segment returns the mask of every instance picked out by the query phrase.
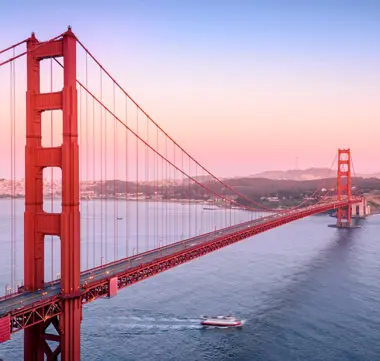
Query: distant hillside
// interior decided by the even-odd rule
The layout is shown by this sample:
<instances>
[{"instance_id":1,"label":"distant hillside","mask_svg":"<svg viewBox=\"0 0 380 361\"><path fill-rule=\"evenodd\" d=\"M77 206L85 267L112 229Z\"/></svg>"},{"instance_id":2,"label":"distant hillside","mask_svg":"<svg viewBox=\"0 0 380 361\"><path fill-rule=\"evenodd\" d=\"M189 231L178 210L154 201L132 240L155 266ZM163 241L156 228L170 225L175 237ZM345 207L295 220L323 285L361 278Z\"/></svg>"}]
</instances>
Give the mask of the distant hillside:
<instances>
[{"instance_id":1,"label":"distant hillside","mask_svg":"<svg viewBox=\"0 0 380 361\"><path fill-rule=\"evenodd\" d=\"M264 178L247 178L226 179L225 182L237 191L267 207L291 207L296 205L303 201L307 197L311 196L315 190L330 189L336 188L336 178L318 179L300 181L294 180L280 180ZM353 195L370 194L374 194L374 192L380 192L380 178L352 178L353 191ZM380 200L379 196L375 199L374 197L370 198L370 204L374 211L380 213ZM243 197L238 197L237 201L242 204L249 206L250 203ZM276 197L280 200L276 203L265 200L269 197ZM225 194L230 194L228 190L223 190Z\"/></svg>"},{"instance_id":2,"label":"distant hillside","mask_svg":"<svg viewBox=\"0 0 380 361\"><path fill-rule=\"evenodd\" d=\"M303 181L287 180L280 180L264 178L257 178L247 177L245 178L236 178L226 179L225 182L240 192L253 197L260 196L269 196L276 195L276 193L285 193L291 195L293 195L312 192L317 189L327 188L328 189L336 187L336 177ZM380 190L380 179L372 178L352 178L352 184L361 193L368 192L374 190Z\"/></svg>"},{"instance_id":3,"label":"distant hillside","mask_svg":"<svg viewBox=\"0 0 380 361\"><path fill-rule=\"evenodd\" d=\"M365 175L361 175L361 177L366 178L376 178L380 179L380 173L374 173L376 174Z\"/></svg>"},{"instance_id":4,"label":"distant hillside","mask_svg":"<svg viewBox=\"0 0 380 361\"><path fill-rule=\"evenodd\" d=\"M310 169L300 170L274 171L267 171L257 174L249 176L251 178L264 178L278 180L294 180L301 181L312 180L316 180L328 178L335 176L336 170L330 170L327 168L308 168ZM365 175L358 174L357 176L363 178L380 178L380 172L375 174Z\"/></svg>"}]
</instances>

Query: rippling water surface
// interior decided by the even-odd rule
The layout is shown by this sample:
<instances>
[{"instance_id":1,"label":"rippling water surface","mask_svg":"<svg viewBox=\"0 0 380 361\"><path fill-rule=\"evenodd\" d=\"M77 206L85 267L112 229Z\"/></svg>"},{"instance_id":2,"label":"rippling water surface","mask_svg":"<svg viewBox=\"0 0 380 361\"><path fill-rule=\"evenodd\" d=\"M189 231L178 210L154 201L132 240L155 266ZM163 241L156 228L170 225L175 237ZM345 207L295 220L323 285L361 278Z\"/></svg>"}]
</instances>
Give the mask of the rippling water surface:
<instances>
[{"instance_id":1,"label":"rippling water surface","mask_svg":"<svg viewBox=\"0 0 380 361\"><path fill-rule=\"evenodd\" d=\"M362 228L348 231L328 228L333 219L326 215L307 218L257 236L161 274L124 290L111 300L100 300L84 308L82 328L82 360L264 360L268 361L299 360L380 360L380 236L380 217L374 216L362 221ZM199 317L203 314L225 314L232 313L247 321L242 329L204 329L199 326ZM22 333L13 336L12 341L0 346L0 357L6 361L23 359L21 355Z\"/></svg>"}]
</instances>

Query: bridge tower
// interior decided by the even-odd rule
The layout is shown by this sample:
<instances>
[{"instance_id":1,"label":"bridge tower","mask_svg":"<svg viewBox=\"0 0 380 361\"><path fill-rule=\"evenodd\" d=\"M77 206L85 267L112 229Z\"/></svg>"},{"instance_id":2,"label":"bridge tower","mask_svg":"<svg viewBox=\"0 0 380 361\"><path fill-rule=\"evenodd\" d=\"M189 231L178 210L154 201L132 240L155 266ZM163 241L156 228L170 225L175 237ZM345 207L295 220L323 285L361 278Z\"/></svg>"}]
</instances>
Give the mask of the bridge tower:
<instances>
[{"instance_id":1,"label":"bridge tower","mask_svg":"<svg viewBox=\"0 0 380 361\"><path fill-rule=\"evenodd\" d=\"M79 170L76 71L76 39L70 28L60 39L44 43L37 40L34 34L28 39L27 50L26 139L25 162L24 267L25 291L35 291L44 286L44 239L46 235L54 235L60 237L61 263L61 278L62 312L58 318L51 318L43 324L38 324L26 329L24 336L24 361L43 361L46 355L47 360L56 360L60 353L62 361L80 361L80 346L81 300L79 296L80 286L80 224L79 201ZM46 213L43 209L43 169L47 167L60 167L62 171L62 213ZM58 92L40 93L40 62L45 59L63 57L64 67L64 75L63 90ZM50 110L62 110L63 143L60 147L42 147L41 113ZM46 334L49 325L54 326L58 334ZM46 340L57 342L57 347L52 351Z\"/></svg>"},{"instance_id":2,"label":"bridge tower","mask_svg":"<svg viewBox=\"0 0 380 361\"><path fill-rule=\"evenodd\" d=\"M346 199L351 200L351 160L350 149L338 149L338 159L337 182L337 199L338 201ZM340 228L344 228L351 227L352 223L351 205L343 208L339 208L337 212L337 221L336 226Z\"/></svg>"}]
</instances>

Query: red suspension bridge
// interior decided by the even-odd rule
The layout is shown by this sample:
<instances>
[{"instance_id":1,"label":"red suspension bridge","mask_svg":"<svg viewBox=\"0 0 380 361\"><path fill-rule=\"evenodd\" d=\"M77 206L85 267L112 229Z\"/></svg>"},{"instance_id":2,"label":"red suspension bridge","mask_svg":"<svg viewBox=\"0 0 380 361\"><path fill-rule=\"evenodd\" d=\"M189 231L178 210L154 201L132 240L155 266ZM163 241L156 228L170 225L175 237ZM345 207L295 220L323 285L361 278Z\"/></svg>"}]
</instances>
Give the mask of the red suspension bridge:
<instances>
[{"instance_id":1,"label":"red suspension bridge","mask_svg":"<svg viewBox=\"0 0 380 361\"><path fill-rule=\"evenodd\" d=\"M11 152L9 192L10 200L9 250L0 256L9 258L8 269L9 279L0 279L6 293L0 298L0 343L9 340L12 333L24 330L24 359L30 361L51 360L80 361L80 328L83 305L99 298L115 296L120 289L234 243L301 218L332 210L337 212L337 228L348 228L352 225L351 210L355 204L365 208L365 200L351 194L351 155L349 149L339 150L337 158L337 180L334 189L327 192L316 190L311 197L314 201L307 200L292 208L277 210L267 208L218 178L187 152L152 119L98 61L70 29L49 41L41 42L34 36L0 51L1 85L8 84L10 91L4 93L3 99L9 99L9 107L2 110L8 132ZM18 180L20 163L25 166L24 183L25 208L23 221L17 217L18 199L22 185ZM25 159L19 150L20 133L25 147ZM25 77L27 86L20 85Z\"/></svg>"}]
</instances>

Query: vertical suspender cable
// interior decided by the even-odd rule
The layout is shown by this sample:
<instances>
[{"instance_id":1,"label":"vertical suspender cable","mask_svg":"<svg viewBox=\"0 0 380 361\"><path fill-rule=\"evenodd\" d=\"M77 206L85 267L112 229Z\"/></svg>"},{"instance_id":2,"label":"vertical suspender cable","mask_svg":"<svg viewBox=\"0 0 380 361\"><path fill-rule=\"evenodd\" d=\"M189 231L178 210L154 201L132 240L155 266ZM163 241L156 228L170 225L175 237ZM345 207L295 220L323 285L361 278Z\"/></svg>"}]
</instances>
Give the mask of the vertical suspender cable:
<instances>
[{"instance_id":1,"label":"vertical suspender cable","mask_svg":"<svg viewBox=\"0 0 380 361\"><path fill-rule=\"evenodd\" d=\"M150 192L147 192L150 190L149 175L149 150L147 146L145 146L145 185L146 183L144 194L145 192L145 198L149 196ZM145 235L146 243L146 250L150 250L150 243L149 232L150 220L149 209L150 199L148 198L145 202L145 213L146 233L146 237ZM146 116L146 136L147 142L149 145L149 126L148 119Z\"/></svg>"},{"instance_id":2,"label":"vertical suspender cable","mask_svg":"<svg viewBox=\"0 0 380 361\"><path fill-rule=\"evenodd\" d=\"M179 223L178 216L178 191L177 174L177 170L173 166L174 191L173 197L175 201L174 224L174 231L173 229L174 237L174 241L178 241L179 240L178 235L178 221ZM174 164L176 164L176 147L173 143L173 150Z\"/></svg>"},{"instance_id":3,"label":"vertical suspender cable","mask_svg":"<svg viewBox=\"0 0 380 361\"><path fill-rule=\"evenodd\" d=\"M79 124L79 134L78 138L79 146L79 191L80 195L81 195L83 184L83 154L82 150L83 138L82 109L82 90L83 89L79 88L79 100L78 104ZM80 241L80 246L82 249L82 226L81 224ZM83 204L84 203L80 202L80 211L82 214L82 210ZM83 254L80 255L81 259L80 262L82 266L82 260Z\"/></svg>"},{"instance_id":4,"label":"vertical suspender cable","mask_svg":"<svg viewBox=\"0 0 380 361\"><path fill-rule=\"evenodd\" d=\"M114 199L114 215L113 213L114 221L114 260L118 259L117 258L117 251L118 229L118 216L117 211L116 188L118 183L117 176L117 142L116 123L116 119L117 118L113 117L113 138L114 142L113 153L114 177L113 195ZM115 114L116 105L115 102L115 83L113 83L113 113Z\"/></svg>"},{"instance_id":5,"label":"vertical suspender cable","mask_svg":"<svg viewBox=\"0 0 380 361\"><path fill-rule=\"evenodd\" d=\"M138 209L139 203L139 167L138 146L138 142L139 140L136 136L136 251L138 254L139 250L139 207ZM138 136L139 134L138 113L139 109L136 109L137 113L136 114L136 132Z\"/></svg>"},{"instance_id":6,"label":"vertical suspender cable","mask_svg":"<svg viewBox=\"0 0 380 361\"><path fill-rule=\"evenodd\" d=\"M127 258L129 254L129 244L128 240L129 236L128 231L128 182L128 135L129 132L128 129L126 129L125 150L125 175L126 179L125 188L125 213L126 211L125 218L125 254ZM126 98L125 111L125 122L127 126L128 124L128 98Z\"/></svg>"},{"instance_id":7,"label":"vertical suspender cable","mask_svg":"<svg viewBox=\"0 0 380 361\"><path fill-rule=\"evenodd\" d=\"M195 203L195 229L197 233L198 231L198 216L197 207L197 203ZM198 197L199 187L196 183L195 188L196 186L195 198L197 202ZM198 181L198 166L199 165L195 164L196 172L196 178ZM203 182L201 181L203 180L199 179L200 182Z\"/></svg>"},{"instance_id":8,"label":"vertical suspender cable","mask_svg":"<svg viewBox=\"0 0 380 361\"><path fill-rule=\"evenodd\" d=\"M192 237L191 236L191 183L190 185L191 180L189 178L188 180L188 210L189 214L188 225L188 229L189 233L188 234L188 238ZM191 177L191 170L190 161L190 157L188 157L189 167L189 173L188 173Z\"/></svg>"},{"instance_id":9,"label":"vertical suspender cable","mask_svg":"<svg viewBox=\"0 0 380 361\"><path fill-rule=\"evenodd\" d=\"M104 166L105 184L105 243L104 245L105 249L105 253L104 255L106 264L108 261L108 207L109 191L108 182L107 163L108 165L107 158L107 144L108 146L107 137L107 112L105 112L104 117L104 148L105 162Z\"/></svg>"},{"instance_id":10,"label":"vertical suspender cable","mask_svg":"<svg viewBox=\"0 0 380 361\"><path fill-rule=\"evenodd\" d=\"M163 159L162 164L162 191L163 195L162 212L162 242L161 246L164 246L166 243L166 207L167 193L166 172L166 160ZM164 154L165 144L163 144L163 155Z\"/></svg>"},{"instance_id":11,"label":"vertical suspender cable","mask_svg":"<svg viewBox=\"0 0 380 361\"><path fill-rule=\"evenodd\" d=\"M85 188L88 192L89 178L89 146L88 144L89 140L88 117L88 94L86 91L85 106L85 117L86 117L85 121L86 125L85 124L86 132L85 136L86 148L86 186ZM86 199L86 269L89 269L89 256L90 252L89 247L90 247L89 240L89 221L90 223L89 216L89 194L87 194ZM86 88L88 88L88 54L86 51L85 72L85 80Z\"/></svg>"},{"instance_id":12,"label":"vertical suspender cable","mask_svg":"<svg viewBox=\"0 0 380 361\"><path fill-rule=\"evenodd\" d=\"M11 199L10 203L11 211L11 249L10 253L11 265L11 280L10 285L12 292L14 287L14 225L13 227L14 221L14 200L13 193L14 185L13 187L14 181L13 160L14 156L13 151L14 151L13 142L13 136L14 118L13 109L14 111L13 102L13 69L14 63L13 60L10 64L10 118L11 122L10 127L10 132L11 164L11 174L10 187Z\"/></svg>"},{"instance_id":13,"label":"vertical suspender cable","mask_svg":"<svg viewBox=\"0 0 380 361\"><path fill-rule=\"evenodd\" d=\"M104 204L104 188L103 181L104 183L103 172L103 132L103 109L101 105L100 104L99 110L100 108L100 173L101 177L100 182L100 191L101 195L100 204L100 240L100 251L101 255L100 260L101 266L103 263L103 239L104 235L103 233L104 213L103 208ZM103 97L102 80L102 69L100 69L100 101L102 102Z\"/></svg>"},{"instance_id":14,"label":"vertical suspender cable","mask_svg":"<svg viewBox=\"0 0 380 361\"><path fill-rule=\"evenodd\" d=\"M97 184L96 183L95 176L95 145L96 141L95 138L96 134L95 129L95 100L93 99L92 113L93 117L92 134L92 177L93 185ZM96 209L95 207L96 203L94 200L92 204L93 214L93 222L92 226L93 230L92 234L93 238L92 240L93 242L93 248L92 252L93 254L92 267L96 267L96 261L95 254L96 248L95 244L96 240L95 241L96 235L95 237L96 231L95 233L96 215Z\"/></svg>"},{"instance_id":15,"label":"vertical suspender cable","mask_svg":"<svg viewBox=\"0 0 380 361\"><path fill-rule=\"evenodd\" d=\"M51 246L51 281L55 280L54 279L54 236L50 236ZM54 212L53 207L53 194L54 180L53 167L51 167L51 185L50 189L51 195L51 213L53 213ZM53 147L53 138L54 134L53 129L53 111L50 111L50 130L51 132L50 137L51 139L50 146ZM50 92L53 92L53 59L50 59Z\"/></svg>"},{"instance_id":16,"label":"vertical suspender cable","mask_svg":"<svg viewBox=\"0 0 380 361\"><path fill-rule=\"evenodd\" d=\"M13 162L13 176L14 180L13 185L13 192L15 198L16 195L16 70L15 65L16 67L16 61L14 61L13 68L13 115L14 119L13 134L13 155L14 153ZM16 224L16 199L14 198L13 217L13 224L14 248L13 259L14 273L13 271L14 277L14 282L16 283L16 278L17 270L16 266L17 258L17 247ZM15 54L15 47L13 50L13 54ZM15 283L14 287L16 287Z\"/></svg>"},{"instance_id":17,"label":"vertical suspender cable","mask_svg":"<svg viewBox=\"0 0 380 361\"><path fill-rule=\"evenodd\" d=\"M157 154L154 154L155 172L155 248L159 248L158 241L159 243L158 228L158 181L159 175L158 164L159 160ZM159 148L159 143L158 138L159 140L158 128L156 128L156 149L158 152Z\"/></svg>"},{"instance_id":18,"label":"vertical suspender cable","mask_svg":"<svg viewBox=\"0 0 380 361\"><path fill-rule=\"evenodd\" d=\"M183 240L185 239L184 235L185 227L185 207L182 205L185 205L185 202L181 202L181 211L182 215L181 222L181 240ZM185 182L185 178L183 178L183 175L179 175L181 176L181 199L185 200L185 195L183 187ZM184 171L183 162L183 152L181 149L181 168L182 172Z\"/></svg>"},{"instance_id":19,"label":"vertical suspender cable","mask_svg":"<svg viewBox=\"0 0 380 361\"><path fill-rule=\"evenodd\" d=\"M168 209L169 193L170 183L168 177L168 164L166 160L165 163L165 192L166 196L165 203L165 245L167 244L168 240ZM165 156L168 160L167 136L166 138L165 136Z\"/></svg>"}]
</instances>

